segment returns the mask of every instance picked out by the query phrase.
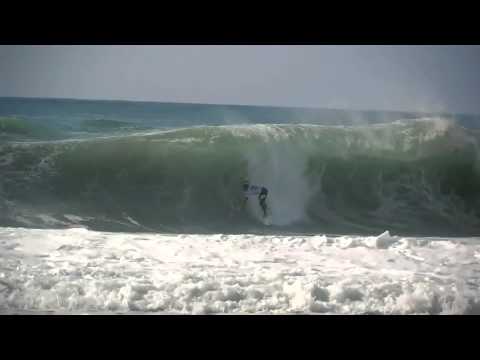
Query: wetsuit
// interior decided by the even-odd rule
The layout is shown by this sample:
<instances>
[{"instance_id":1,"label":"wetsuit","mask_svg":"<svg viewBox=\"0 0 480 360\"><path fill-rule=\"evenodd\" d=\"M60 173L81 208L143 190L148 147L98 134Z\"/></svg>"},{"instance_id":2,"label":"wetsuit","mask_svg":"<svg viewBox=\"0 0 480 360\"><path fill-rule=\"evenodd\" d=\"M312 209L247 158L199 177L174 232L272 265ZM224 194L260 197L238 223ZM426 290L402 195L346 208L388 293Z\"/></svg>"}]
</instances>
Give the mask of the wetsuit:
<instances>
[{"instance_id":1,"label":"wetsuit","mask_svg":"<svg viewBox=\"0 0 480 360\"><path fill-rule=\"evenodd\" d=\"M258 195L259 203L263 211L265 218L267 215L267 210L266 199L268 195L268 189L262 186L259 186L244 184L243 188L245 199L246 201L249 195Z\"/></svg>"}]
</instances>

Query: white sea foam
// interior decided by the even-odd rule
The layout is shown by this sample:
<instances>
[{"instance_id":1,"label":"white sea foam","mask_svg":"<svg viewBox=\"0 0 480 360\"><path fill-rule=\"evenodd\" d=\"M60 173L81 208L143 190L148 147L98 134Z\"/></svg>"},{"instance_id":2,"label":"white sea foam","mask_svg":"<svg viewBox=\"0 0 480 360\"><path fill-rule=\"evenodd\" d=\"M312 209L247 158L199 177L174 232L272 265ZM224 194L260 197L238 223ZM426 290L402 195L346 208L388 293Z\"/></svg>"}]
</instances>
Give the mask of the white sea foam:
<instances>
[{"instance_id":1,"label":"white sea foam","mask_svg":"<svg viewBox=\"0 0 480 360\"><path fill-rule=\"evenodd\" d=\"M478 238L402 238L385 232L379 236L283 236L233 235L180 235L105 233L83 229L51 230L12 228L0 228L0 313L179 313L202 314L235 313L292 313L347 314L370 313L397 314L423 314L480 313L480 243Z\"/></svg>"}]
</instances>

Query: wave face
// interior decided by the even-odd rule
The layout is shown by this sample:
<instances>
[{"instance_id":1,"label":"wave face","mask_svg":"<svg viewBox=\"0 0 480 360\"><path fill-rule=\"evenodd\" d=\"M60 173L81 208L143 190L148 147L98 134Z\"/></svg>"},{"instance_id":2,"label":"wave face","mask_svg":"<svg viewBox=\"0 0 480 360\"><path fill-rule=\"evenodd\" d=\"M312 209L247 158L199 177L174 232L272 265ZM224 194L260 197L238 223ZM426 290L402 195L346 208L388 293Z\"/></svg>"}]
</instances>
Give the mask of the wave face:
<instances>
[{"instance_id":1,"label":"wave face","mask_svg":"<svg viewBox=\"0 0 480 360\"><path fill-rule=\"evenodd\" d=\"M221 232L238 233L247 231L344 232L367 233L387 228L400 233L431 234L475 234L480 228L480 183L478 163L478 134L441 119L425 119L377 125L341 127L313 125L274 125L206 126L77 140L22 142L6 142L0 145L0 226L62 227L82 224L94 229L120 231ZM266 228L261 224L259 207L256 199L249 200L246 212L238 208L242 199L241 182L244 177L269 189L268 204L272 212L272 227Z\"/></svg>"}]
</instances>

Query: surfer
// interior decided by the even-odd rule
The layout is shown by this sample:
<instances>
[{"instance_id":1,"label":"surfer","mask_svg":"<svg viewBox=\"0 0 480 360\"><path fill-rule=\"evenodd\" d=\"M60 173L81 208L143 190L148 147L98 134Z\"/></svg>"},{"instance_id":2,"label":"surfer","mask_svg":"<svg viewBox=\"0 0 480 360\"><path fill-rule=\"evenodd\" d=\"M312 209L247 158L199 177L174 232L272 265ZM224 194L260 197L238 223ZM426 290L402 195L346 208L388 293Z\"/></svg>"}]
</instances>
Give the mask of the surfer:
<instances>
[{"instance_id":1,"label":"surfer","mask_svg":"<svg viewBox=\"0 0 480 360\"><path fill-rule=\"evenodd\" d=\"M248 180L244 180L243 184L244 200L244 208L248 199L248 196L253 195L258 195L259 203L259 204L263 211L264 217L267 217L267 208L266 199L268 195L268 190L266 187L262 186L250 185L249 181Z\"/></svg>"}]
</instances>

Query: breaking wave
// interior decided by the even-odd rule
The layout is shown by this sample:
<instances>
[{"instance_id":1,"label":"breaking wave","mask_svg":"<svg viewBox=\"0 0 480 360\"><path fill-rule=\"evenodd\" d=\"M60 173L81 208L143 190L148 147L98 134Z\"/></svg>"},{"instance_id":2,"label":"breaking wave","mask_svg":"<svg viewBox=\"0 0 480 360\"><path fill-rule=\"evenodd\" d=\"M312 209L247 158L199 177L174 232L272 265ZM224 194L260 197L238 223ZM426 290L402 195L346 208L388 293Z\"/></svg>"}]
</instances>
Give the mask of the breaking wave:
<instances>
[{"instance_id":1,"label":"breaking wave","mask_svg":"<svg viewBox=\"0 0 480 360\"><path fill-rule=\"evenodd\" d=\"M140 231L202 232L289 231L308 231L369 233L387 228L400 233L432 234L437 233L473 234L480 229L480 183L478 163L478 134L442 119L420 119L413 121L398 121L394 123L363 126L279 125L205 126L76 140L21 142L8 141L0 144L0 226L62 227L80 225L99 230ZM255 200L249 201L247 211L240 210L241 182L244 177L269 189L268 204L272 212L272 227L266 229L260 221L260 210Z\"/></svg>"}]
</instances>

